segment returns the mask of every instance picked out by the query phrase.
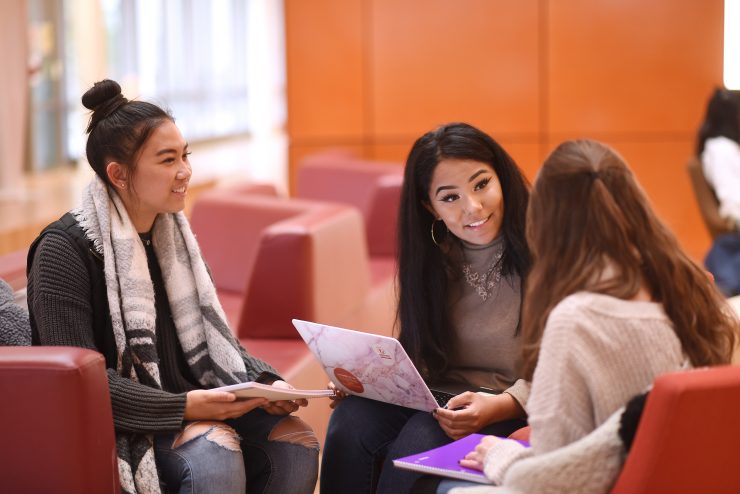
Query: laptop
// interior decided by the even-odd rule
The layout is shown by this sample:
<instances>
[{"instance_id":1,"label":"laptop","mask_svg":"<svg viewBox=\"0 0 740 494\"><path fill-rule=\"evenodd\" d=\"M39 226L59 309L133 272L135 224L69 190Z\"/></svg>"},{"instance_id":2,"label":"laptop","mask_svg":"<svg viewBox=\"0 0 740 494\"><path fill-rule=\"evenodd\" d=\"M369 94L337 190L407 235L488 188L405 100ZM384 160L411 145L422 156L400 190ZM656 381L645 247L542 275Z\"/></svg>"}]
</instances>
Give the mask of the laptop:
<instances>
[{"instance_id":1,"label":"laptop","mask_svg":"<svg viewBox=\"0 0 740 494\"><path fill-rule=\"evenodd\" d=\"M428 412L446 405L447 401L458 393L452 393L442 390L430 390L398 340L394 338L294 319L293 324L314 355L324 368L331 381L345 393Z\"/></svg>"}]
</instances>

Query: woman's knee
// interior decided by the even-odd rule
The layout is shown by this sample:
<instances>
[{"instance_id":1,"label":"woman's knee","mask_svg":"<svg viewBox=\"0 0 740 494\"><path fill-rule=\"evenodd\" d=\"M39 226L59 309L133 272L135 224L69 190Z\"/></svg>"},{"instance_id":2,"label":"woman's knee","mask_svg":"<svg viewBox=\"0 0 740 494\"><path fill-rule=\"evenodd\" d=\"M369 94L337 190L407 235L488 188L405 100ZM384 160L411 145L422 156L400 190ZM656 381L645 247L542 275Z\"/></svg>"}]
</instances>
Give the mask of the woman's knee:
<instances>
[{"instance_id":1,"label":"woman's knee","mask_svg":"<svg viewBox=\"0 0 740 494\"><path fill-rule=\"evenodd\" d=\"M175 438L172 445L172 449L176 449L197 438L202 436L207 440L215 444L235 452L241 452L239 435L233 428L222 422L214 421L199 421L189 423L185 427Z\"/></svg>"},{"instance_id":2,"label":"woman's knee","mask_svg":"<svg viewBox=\"0 0 740 494\"><path fill-rule=\"evenodd\" d=\"M327 441L332 440L346 441L359 444L358 446L373 448L377 442L386 443L390 440L394 439L406 422L411 414L408 409L372 400L351 396L344 399L332 413L327 434Z\"/></svg>"},{"instance_id":3,"label":"woman's knee","mask_svg":"<svg viewBox=\"0 0 740 494\"><path fill-rule=\"evenodd\" d=\"M158 462L165 481L168 485L177 487L180 492L208 492L212 485L220 485L223 492L244 492L246 481L244 462L240 445L240 438L234 429L222 422L203 421L190 423L177 435L173 438L171 443L158 451Z\"/></svg>"},{"instance_id":4,"label":"woman's knee","mask_svg":"<svg viewBox=\"0 0 740 494\"><path fill-rule=\"evenodd\" d=\"M281 442L304 446L305 448L319 450L319 442L314 432L310 426L301 419L291 415L286 417L277 423L270 432L268 438L269 441Z\"/></svg>"},{"instance_id":5,"label":"woman's knee","mask_svg":"<svg viewBox=\"0 0 740 494\"><path fill-rule=\"evenodd\" d=\"M315 487L318 474L318 465L319 443L311 427L298 417L292 416L286 416L276 423L269 432L267 439L267 444L263 451L266 455L268 464L265 490L271 492L288 492L305 494L312 493Z\"/></svg>"}]
</instances>

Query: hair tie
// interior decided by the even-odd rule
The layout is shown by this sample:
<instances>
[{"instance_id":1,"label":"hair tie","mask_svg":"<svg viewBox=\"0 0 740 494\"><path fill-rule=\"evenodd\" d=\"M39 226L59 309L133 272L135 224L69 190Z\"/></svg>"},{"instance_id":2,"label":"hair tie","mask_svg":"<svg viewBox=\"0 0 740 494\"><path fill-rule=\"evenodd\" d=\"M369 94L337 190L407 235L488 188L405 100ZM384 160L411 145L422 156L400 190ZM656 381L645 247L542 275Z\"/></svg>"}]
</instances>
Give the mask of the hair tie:
<instances>
[{"instance_id":1,"label":"hair tie","mask_svg":"<svg viewBox=\"0 0 740 494\"><path fill-rule=\"evenodd\" d=\"M120 93L115 96L107 100L95 107L89 122L86 132L89 134L96 127L98 123L111 115L129 101Z\"/></svg>"},{"instance_id":2,"label":"hair tie","mask_svg":"<svg viewBox=\"0 0 740 494\"><path fill-rule=\"evenodd\" d=\"M105 102L104 104L96 108L96 112L100 112L100 120L105 119L116 111L122 106L129 101L123 95L119 93L119 94Z\"/></svg>"},{"instance_id":3,"label":"hair tie","mask_svg":"<svg viewBox=\"0 0 740 494\"><path fill-rule=\"evenodd\" d=\"M589 173L589 175L592 181L593 181L602 177L601 176L600 172L595 170L591 170Z\"/></svg>"}]
</instances>

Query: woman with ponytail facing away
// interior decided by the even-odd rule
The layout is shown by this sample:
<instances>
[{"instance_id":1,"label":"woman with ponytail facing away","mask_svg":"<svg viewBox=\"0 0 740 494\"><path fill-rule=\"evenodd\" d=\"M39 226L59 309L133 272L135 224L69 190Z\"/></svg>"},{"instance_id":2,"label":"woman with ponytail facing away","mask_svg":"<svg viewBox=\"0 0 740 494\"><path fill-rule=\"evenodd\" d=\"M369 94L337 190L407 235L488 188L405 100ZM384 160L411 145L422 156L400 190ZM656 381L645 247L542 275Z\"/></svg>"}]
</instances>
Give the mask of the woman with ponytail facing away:
<instances>
[{"instance_id":1,"label":"woman with ponytail facing away","mask_svg":"<svg viewBox=\"0 0 740 494\"><path fill-rule=\"evenodd\" d=\"M491 492L608 492L620 470L625 451L617 436L621 413L616 413L634 396L643 393L660 374L688 368L730 363L737 338L738 321L707 273L684 254L675 237L658 218L625 161L609 147L591 140L564 141L546 160L535 181L528 210L527 237L534 258L527 282L523 314L523 374L533 380L527 408L531 434L531 449L511 440L488 437L466 457L462 465L483 470L488 478L511 489ZM539 473L558 457L557 450L569 456L549 478ZM542 457L542 463L522 460ZM580 470L573 462L586 462Z\"/></svg>"}]
</instances>

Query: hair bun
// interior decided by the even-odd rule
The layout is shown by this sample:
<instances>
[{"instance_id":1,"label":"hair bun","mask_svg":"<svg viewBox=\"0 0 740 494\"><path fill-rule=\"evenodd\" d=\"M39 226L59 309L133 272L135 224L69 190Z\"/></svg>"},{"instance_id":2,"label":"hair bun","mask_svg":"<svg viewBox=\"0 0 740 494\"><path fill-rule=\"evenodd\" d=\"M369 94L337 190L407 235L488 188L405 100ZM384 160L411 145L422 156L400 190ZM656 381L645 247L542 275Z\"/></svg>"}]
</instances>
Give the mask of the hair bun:
<instances>
[{"instance_id":1,"label":"hair bun","mask_svg":"<svg viewBox=\"0 0 740 494\"><path fill-rule=\"evenodd\" d=\"M93 87L86 91L82 97L82 103L87 109L94 110L104 103L110 100L117 99L118 96L122 96L121 92L121 88L119 84L112 80L106 79L95 83Z\"/></svg>"},{"instance_id":2,"label":"hair bun","mask_svg":"<svg viewBox=\"0 0 740 494\"><path fill-rule=\"evenodd\" d=\"M90 133L100 121L106 118L129 101L122 95L120 85L113 80L105 79L94 84L82 97L82 103L87 109L94 110L87 128L87 132Z\"/></svg>"}]
</instances>

